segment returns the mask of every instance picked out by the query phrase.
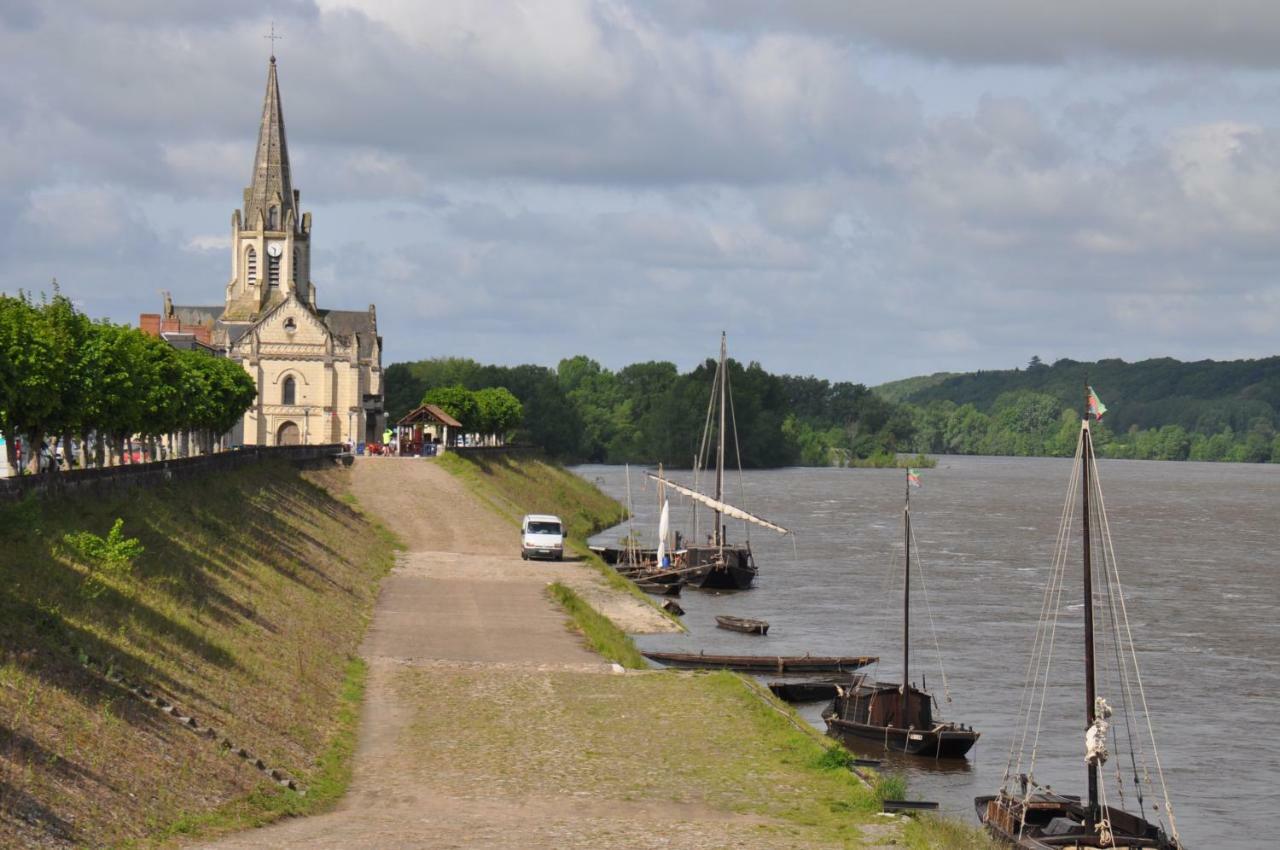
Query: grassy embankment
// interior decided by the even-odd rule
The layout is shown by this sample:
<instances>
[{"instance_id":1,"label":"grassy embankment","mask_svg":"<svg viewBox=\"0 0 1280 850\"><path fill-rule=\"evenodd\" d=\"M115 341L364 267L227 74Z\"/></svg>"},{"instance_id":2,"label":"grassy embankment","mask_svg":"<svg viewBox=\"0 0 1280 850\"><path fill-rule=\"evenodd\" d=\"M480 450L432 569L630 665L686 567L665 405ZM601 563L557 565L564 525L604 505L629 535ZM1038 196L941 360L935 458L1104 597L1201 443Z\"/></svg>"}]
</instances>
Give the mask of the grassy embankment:
<instances>
[{"instance_id":1,"label":"grassy embankment","mask_svg":"<svg viewBox=\"0 0 1280 850\"><path fill-rule=\"evenodd\" d=\"M878 816L881 800L904 795L904 783L898 776L880 776L867 785L849 770L851 755L808 725L752 679L735 674L662 672L619 677L566 673L532 675L497 686L479 671L452 671L444 683L434 670L430 676L412 671L401 683L420 705L414 731L420 740L447 733L453 737L443 760L466 751L469 772L478 777L501 774L512 791L527 780L531 794L546 784L633 801L657 800L701 805L762 818L753 835L767 834L780 845L855 847L866 841L887 841L885 819ZM529 511L548 511L564 517L574 534L584 536L614 520L619 508L588 482L551 463L535 458L446 456L445 466L505 516L516 518ZM643 666L630 638L565 586L557 584L550 589L590 646L623 666ZM977 850L991 845L975 828L924 815L901 825L892 839L917 850ZM504 764L536 764L536 770L515 776ZM504 708L521 713L518 728L507 722Z\"/></svg>"},{"instance_id":2,"label":"grassy embankment","mask_svg":"<svg viewBox=\"0 0 1280 850\"><path fill-rule=\"evenodd\" d=\"M0 510L0 846L147 846L183 835L206 835L323 809L339 797L348 782L365 670L355 653L369 619L379 581L394 562L392 537L341 498L345 475L339 470L304 474L281 462L182 481L157 489L33 500ZM146 549L129 567L108 569L70 546L65 535L87 531L105 537L115 520ZM144 687L218 734L213 741L196 734L82 663L88 658ZM298 780L304 793L289 791L221 744L225 739Z\"/></svg>"}]
</instances>

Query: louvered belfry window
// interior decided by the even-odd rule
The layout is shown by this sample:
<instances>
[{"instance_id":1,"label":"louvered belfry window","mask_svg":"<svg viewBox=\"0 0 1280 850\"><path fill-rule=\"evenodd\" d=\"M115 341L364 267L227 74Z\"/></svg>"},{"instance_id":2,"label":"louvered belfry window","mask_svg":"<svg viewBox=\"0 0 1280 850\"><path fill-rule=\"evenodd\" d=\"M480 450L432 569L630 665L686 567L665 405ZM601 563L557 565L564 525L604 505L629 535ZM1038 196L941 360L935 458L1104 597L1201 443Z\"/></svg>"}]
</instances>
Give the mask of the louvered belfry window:
<instances>
[{"instance_id":1,"label":"louvered belfry window","mask_svg":"<svg viewBox=\"0 0 1280 850\"><path fill-rule=\"evenodd\" d=\"M269 287L278 287L280 283L280 258L276 257L268 256L268 265Z\"/></svg>"},{"instance_id":2,"label":"louvered belfry window","mask_svg":"<svg viewBox=\"0 0 1280 850\"><path fill-rule=\"evenodd\" d=\"M255 248L249 247L246 254L246 276L249 284L257 284L257 258Z\"/></svg>"}]
</instances>

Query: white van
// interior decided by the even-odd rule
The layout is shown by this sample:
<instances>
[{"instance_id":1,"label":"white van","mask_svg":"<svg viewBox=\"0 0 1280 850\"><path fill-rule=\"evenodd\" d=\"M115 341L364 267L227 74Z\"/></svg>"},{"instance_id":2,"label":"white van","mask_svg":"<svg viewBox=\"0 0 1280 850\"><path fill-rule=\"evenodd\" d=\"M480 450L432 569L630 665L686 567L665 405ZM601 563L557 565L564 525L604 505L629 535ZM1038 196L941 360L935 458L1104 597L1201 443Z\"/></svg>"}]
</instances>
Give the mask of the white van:
<instances>
[{"instance_id":1,"label":"white van","mask_svg":"<svg viewBox=\"0 0 1280 850\"><path fill-rule=\"evenodd\" d=\"M558 516L531 514L524 517L522 522L521 559L540 558L559 560L563 559L564 539L563 523Z\"/></svg>"}]
</instances>

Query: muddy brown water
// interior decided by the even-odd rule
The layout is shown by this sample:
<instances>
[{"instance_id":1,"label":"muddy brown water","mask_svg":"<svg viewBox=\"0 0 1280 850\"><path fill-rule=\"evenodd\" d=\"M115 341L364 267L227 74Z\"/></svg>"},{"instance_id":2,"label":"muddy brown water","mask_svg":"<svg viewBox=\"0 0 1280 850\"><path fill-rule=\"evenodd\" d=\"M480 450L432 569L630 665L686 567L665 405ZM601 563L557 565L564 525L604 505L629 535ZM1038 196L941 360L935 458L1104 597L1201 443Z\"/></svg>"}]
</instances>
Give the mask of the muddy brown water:
<instances>
[{"instance_id":1,"label":"muddy brown water","mask_svg":"<svg viewBox=\"0 0 1280 850\"><path fill-rule=\"evenodd\" d=\"M1156 738L1180 833L1190 848L1270 847L1271 818L1280 813L1280 607L1280 466L1102 461L1099 469ZM944 811L973 822L972 798L999 787L1019 724L1018 703L1071 467L1068 460L944 457L912 494L912 516L952 702L947 703L919 582L913 586L912 679L936 692L942 717L977 727L983 738L960 765L888 756L889 766L908 775L912 798L938 801ZM901 681L902 518L903 472L896 470L782 469L732 475L728 500L795 531L794 540L753 529L751 542L761 569L755 589L737 593L684 592L686 634L639 638L642 649L767 654L875 654L882 659L872 674L889 681ZM1084 783L1079 545L1070 562L1054 667L1059 686L1050 690L1035 770L1036 778L1065 793L1081 793ZM651 546L659 510L654 485L634 467L631 474L636 533ZM624 467L587 465L576 471L622 501L627 498ZM716 629L717 613L760 618L772 623L767 638ZM672 526L685 531L692 525L689 505L672 501ZM1103 780L1115 801L1115 762L1129 760L1127 748L1106 767ZM821 703L800 706L805 717L821 728ZM626 527L605 531L593 541L615 546ZM742 524L730 525L730 540L742 540ZM859 751L881 758L886 755L873 746Z\"/></svg>"}]
</instances>

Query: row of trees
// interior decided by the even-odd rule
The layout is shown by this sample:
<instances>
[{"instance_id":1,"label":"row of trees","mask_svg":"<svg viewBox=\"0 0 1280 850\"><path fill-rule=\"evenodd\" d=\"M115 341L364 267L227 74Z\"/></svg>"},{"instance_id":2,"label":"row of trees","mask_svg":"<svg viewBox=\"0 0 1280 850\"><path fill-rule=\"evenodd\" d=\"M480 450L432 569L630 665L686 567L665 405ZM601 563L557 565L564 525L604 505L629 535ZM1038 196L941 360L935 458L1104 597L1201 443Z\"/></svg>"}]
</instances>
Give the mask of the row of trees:
<instances>
[{"instance_id":1,"label":"row of trees","mask_svg":"<svg viewBox=\"0 0 1280 850\"><path fill-rule=\"evenodd\" d=\"M430 389L423 396L422 403L436 405L456 419L467 433L476 434L494 444L504 443L508 435L518 428L523 418L523 406L517 397L504 387L488 387L477 390L470 390L458 384Z\"/></svg>"},{"instance_id":2,"label":"row of trees","mask_svg":"<svg viewBox=\"0 0 1280 850\"><path fill-rule=\"evenodd\" d=\"M0 423L10 464L16 466L16 438L21 437L33 450L45 445L54 456L60 444L67 459L82 466L109 465L126 456L126 442L139 437L154 451L159 440L177 437L181 454L192 440L208 452L216 438L230 430L252 404L257 393L252 379L238 364L200 352L176 350L166 342L131 327L90 320L55 290L53 297L36 302L23 292L15 297L0 294ZM26 453L33 472L39 469L39 453ZM72 457L72 437L79 438L79 457Z\"/></svg>"},{"instance_id":3,"label":"row of trees","mask_svg":"<svg viewBox=\"0 0 1280 850\"><path fill-rule=\"evenodd\" d=\"M1280 359L1182 364L1167 359L1128 364L1116 360L1089 364L1063 360L1049 366L1034 358L1026 369L918 378L871 390L859 384L768 373L757 363L730 362L729 371L744 466L823 465L893 463L895 452L1069 457L1076 445L1085 378L1100 375L1095 384L1112 409L1093 431L1100 455L1119 458L1280 462L1280 438L1275 405L1280 405ZM683 374L670 362L639 362L615 372L584 356L562 360L555 369L530 365L502 368L454 358L395 364L387 369L388 408L398 416L436 388L508 387L525 407L519 438L568 459L689 466L701 440L715 363L710 360Z\"/></svg>"},{"instance_id":4,"label":"row of trees","mask_svg":"<svg viewBox=\"0 0 1280 850\"><path fill-rule=\"evenodd\" d=\"M513 367L485 366L470 360L454 358L395 364L387 369L388 411L395 418L424 400L442 399L441 390L507 387L523 406L523 422L515 437L565 458L600 462L663 462L670 466L690 466L701 443L715 363L709 360L683 375L671 362L642 362L614 372L585 356L563 359L555 369L529 365ZM861 385L767 373L758 363L728 362L734 408L730 424L736 427L743 465L759 467L831 463L839 459L889 456L910 441L912 422L908 411L881 399ZM468 418L454 414L466 426Z\"/></svg>"}]
</instances>

